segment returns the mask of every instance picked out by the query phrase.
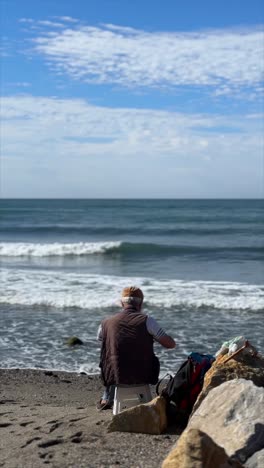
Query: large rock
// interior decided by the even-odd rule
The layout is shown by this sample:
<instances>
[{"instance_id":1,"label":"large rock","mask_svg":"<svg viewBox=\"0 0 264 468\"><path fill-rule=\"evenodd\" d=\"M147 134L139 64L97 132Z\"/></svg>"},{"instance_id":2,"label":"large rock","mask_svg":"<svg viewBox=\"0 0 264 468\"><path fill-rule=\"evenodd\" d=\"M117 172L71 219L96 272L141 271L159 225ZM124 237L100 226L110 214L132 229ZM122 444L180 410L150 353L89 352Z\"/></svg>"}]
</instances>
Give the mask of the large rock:
<instances>
[{"instance_id":1,"label":"large rock","mask_svg":"<svg viewBox=\"0 0 264 468\"><path fill-rule=\"evenodd\" d=\"M224 448L229 456L235 456L243 463L252 455L257 451L264 448L264 389L260 387L256 387L253 382L243 379L237 379L227 382L211 390L206 398L191 418L187 428L197 428L207 433L216 443Z\"/></svg>"},{"instance_id":2,"label":"large rock","mask_svg":"<svg viewBox=\"0 0 264 468\"><path fill-rule=\"evenodd\" d=\"M223 448L219 446L205 433L197 429L190 429L185 431L180 438L176 446L169 454L163 463L161 468L231 468L229 467L238 468L243 466L238 461L230 459Z\"/></svg>"},{"instance_id":3,"label":"large rock","mask_svg":"<svg viewBox=\"0 0 264 468\"><path fill-rule=\"evenodd\" d=\"M192 414L194 413L208 394L212 388L216 387L227 381L240 378L252 381L256 386L264 387L264 359L259 357L254 357L251 355L241 353L226 363L225 362L228 356L219 356L213 364L209 371L205 375L203 387L194 406Z\"/></svg>"},{"instance_id":4,"label":"large rock","mask_svg":"<svg viewBox=\"0 0 264 468\"><path fill-rule=\"evenodd\" d=\"M124 432L134 432L150 434L161 434L166 429L167 425L166 406L166 400L162 397L157 397L148 403L139 405L128 409L118 414L113 416L112 420L109 425L108 430L111 432L117 431Z\"/></svg>"},{"instance_id":5,"label":"large rock","mask_svg":"<svg viewBox=\"0 0 264 468\"><path fill-rule=\"evenodd\" d=\"M245 465L246 468L263 468L264 466L264 449L262 449L254 454L253 456L248 459Z\"/></svg>"}]
</instances>

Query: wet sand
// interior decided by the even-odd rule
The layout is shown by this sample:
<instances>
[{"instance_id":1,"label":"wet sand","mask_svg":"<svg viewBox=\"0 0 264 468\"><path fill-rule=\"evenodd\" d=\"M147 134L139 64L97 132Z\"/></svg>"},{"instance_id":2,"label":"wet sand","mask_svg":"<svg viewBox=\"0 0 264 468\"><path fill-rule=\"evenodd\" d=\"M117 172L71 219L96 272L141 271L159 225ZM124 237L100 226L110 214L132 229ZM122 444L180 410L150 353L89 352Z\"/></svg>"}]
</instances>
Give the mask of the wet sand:
<instances>
[{"instance_id":1,"label":"wet sand","mask_svg":"<svg viewBox=\"0 0 264 468\"><path fill-rule=\"evenodd\" d=\"M100 411L96 410L96 402L100 397L102 386L98 376L79 375L74 373L13 369L0 369L0 466L8 468L34 468L46 466L53 467L115 467L159 467L177 438L175 431L169 431L162 435L155 436L151 435L124 433L107 433L107 426L112 417L112 410Z\"/></svg>"}]
</instances>

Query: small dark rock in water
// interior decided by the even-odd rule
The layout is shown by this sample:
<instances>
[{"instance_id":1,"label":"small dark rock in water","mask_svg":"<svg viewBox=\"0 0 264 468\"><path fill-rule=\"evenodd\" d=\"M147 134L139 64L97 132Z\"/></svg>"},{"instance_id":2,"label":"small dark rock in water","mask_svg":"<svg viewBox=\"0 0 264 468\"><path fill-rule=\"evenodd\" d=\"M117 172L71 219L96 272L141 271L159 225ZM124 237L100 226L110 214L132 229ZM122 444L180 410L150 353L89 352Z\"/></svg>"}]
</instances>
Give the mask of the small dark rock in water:
<instances>
[{"instance_id":1,"label":"small dark rock in water","mask_svg":"<svg viewBox=\"0 0 264 468\"><path fill-rule=\"evenodd\" d=\"M83 345L83 341L77 337L75 336L68 338L66 342L67 345L72 347L73 346L79 345Z\"/></svg>"}]
</instances>

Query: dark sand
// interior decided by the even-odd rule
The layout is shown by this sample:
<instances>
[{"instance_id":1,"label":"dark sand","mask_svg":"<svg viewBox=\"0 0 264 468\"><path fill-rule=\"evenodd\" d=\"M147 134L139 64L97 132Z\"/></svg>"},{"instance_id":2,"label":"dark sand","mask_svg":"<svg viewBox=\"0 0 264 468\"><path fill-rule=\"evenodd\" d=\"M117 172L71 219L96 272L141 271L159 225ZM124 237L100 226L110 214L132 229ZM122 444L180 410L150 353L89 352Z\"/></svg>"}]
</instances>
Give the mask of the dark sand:
<instances>
[{"instance_id":1,"label":"dark sand","mask_svg":"<svg viewBox=\"0 0 264 468\"><path fill-rule=\"evenodd\" d=\"M97 412L95 405L100 396L102 388L99 377L95 376L80 375L72 373L14 369L10 370L0 369L0 466L8 468L34 468L46 466L53 467L112 467L116 466L127 467L159 467L177 438L176 431L169 431L165 434L155 436L151 435L124 433L107 433L107 426L112 416L112 410Z\"/></svg>"}]
</instances>

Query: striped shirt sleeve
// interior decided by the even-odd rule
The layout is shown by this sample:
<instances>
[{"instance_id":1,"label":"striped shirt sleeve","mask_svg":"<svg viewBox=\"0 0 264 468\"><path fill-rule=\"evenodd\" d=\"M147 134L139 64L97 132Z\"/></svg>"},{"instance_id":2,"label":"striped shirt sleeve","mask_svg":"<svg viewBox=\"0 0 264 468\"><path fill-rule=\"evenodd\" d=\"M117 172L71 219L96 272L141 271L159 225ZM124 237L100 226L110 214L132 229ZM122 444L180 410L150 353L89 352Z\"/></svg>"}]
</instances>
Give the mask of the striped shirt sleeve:
<instances>
[{"instance_id":1,"label":"striped shirt sleeve","mask_svg":"<svg viewBox=\"0 0 264 468\"><path fill-rule=\"evenodd\" d=\"M158 341L161 338L166 335L165 331L161 328L157 321L152 317L148 316L146 321L146 325L148 333L152 335L154 339Z\"/></svg>"},{"instance_id":2,"label":"striped shirt sleeve","mask_svg":"<svg viewBox=\"0 0 264 468\"><path fill-rule=\"evenodd\" d=\"M98 341L102 341L102 326L100 323L97 333L97 339Z\"/></svg>"}]
</instances>

